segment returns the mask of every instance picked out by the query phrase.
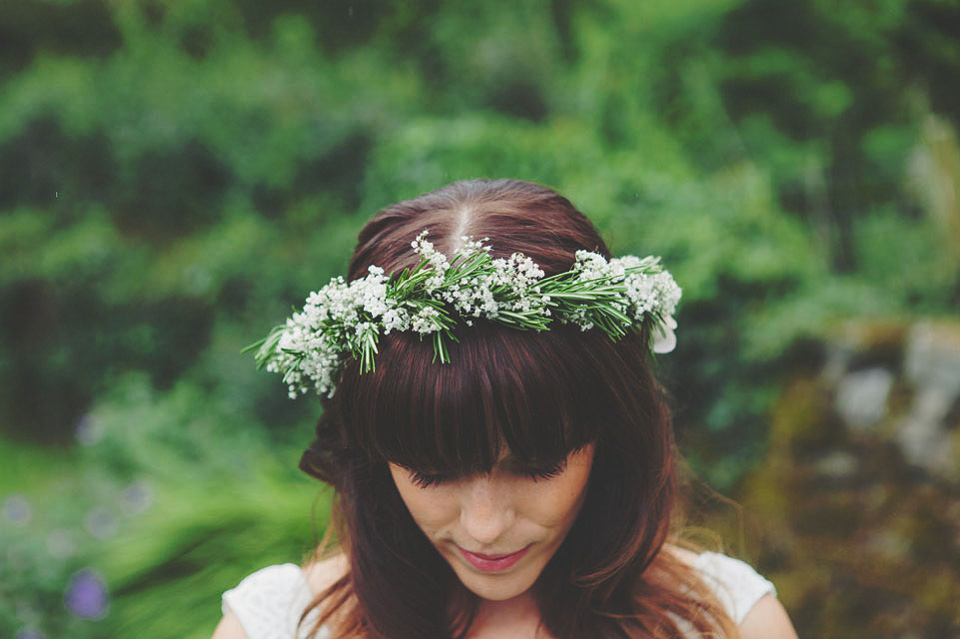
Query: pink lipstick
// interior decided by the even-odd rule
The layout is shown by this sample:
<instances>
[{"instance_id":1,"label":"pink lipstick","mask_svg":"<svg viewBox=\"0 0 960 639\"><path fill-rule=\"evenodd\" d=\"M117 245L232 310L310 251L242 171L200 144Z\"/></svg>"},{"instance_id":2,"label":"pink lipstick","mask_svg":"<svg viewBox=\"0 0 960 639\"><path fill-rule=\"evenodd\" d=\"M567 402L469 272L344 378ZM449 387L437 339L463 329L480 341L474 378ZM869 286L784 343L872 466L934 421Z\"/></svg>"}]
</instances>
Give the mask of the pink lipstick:
<instances>
[{"instance_id":1,"label":"pink lipstick","mask_svg":"<svg viewBox=\"0 0 960 639\"><path fill-rule=\"evenodd\" d=\"M471 565L483 572L501 572L506 570L519 561L533 545L532 543L524 548L513 553L503 554L488 554L474 553L457 546L458 549Z\"/></svg>"}]
</instances>

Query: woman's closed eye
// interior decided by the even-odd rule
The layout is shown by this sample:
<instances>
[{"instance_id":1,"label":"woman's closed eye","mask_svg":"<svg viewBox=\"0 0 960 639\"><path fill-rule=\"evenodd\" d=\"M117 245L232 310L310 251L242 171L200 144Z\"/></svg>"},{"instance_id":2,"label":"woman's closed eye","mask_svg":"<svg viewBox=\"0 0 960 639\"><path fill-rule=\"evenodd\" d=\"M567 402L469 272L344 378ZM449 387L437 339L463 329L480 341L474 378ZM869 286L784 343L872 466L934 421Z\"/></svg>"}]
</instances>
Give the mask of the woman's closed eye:
<instances>
[{"instance_id":1,"label":"woman's closed eye","mask_svg":"<svg viewBox=\"0 0 960 639\"><path fill-rule=\"evenodd\" d=\"M525 467L510 468L506 471L518 477L528 478L534 481L548 480L559 475L565 470L567 463L565 459L548 466L531 468ZM421 488L427 488L458 480L461 476L453 474L420 472L412 469L407 469L411 480Z\"/></svg>"}]
</instances>

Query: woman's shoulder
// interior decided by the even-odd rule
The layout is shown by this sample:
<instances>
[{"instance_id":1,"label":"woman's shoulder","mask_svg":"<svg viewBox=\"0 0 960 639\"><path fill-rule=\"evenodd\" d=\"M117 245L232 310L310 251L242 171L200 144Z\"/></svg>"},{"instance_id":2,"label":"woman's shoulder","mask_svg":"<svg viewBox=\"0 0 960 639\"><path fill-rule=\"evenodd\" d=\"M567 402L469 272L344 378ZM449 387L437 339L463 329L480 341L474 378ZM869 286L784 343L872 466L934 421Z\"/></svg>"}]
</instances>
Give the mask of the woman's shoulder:
<instances>
[{"instance_id":1,"label":"woman's shoulder","mask_svg":"<svg viewBox=\"0 0 960 639\"><path fill-rule=\"evenodd\" d=\"M322 593L348 573L349 565L346 556L342 553L337 553L326 557L311 560L303 567L302 572L314 593Z\"/></svg>"},{"instance_id":2,"label":"woman's shoulder","mask_svg":"<svg viewBox=\"0 0 960 639\"><path fill-rule=\"evenodd\" d=\"M236 637L250 639L292 639L299 636L298 629L300 618L315 596L310 575L321 576L326 571L315 568L310 572L293 563L287 563L268 566L258 570L241 580L237 586L225 592L222 597L224 619L217 631L225 639ZM310 615L303 625L304 629L312 628L314 615ZM333 572L328 566L326 573Z\"/></svg>"},{"instance_id":3,"label":"woman's shoulder","mask_svg":"<svg viewBox=\"0 0 960 639\"><path fill-rule=\"evenodd\" d=\"M716 552L703 552L698 555L692 564L707 586L711 588L732 619L737 625L741 625L749 613L759 601L768 595L776 598L776 590L773 583L761 575L749 564L741 560Z\"/></svg>"},{"instance_id":4,"label":"woman's shoulder","mask_svg":"<svg viewBox=\"0 0 960 639\"><path fill-rule=\"evenodd\" d=\"M727 613L736 624L741 624L754 606L766 595L776 596L776 590L772 582L761 575L750 565L743 561L718 552L697 552L671 545L669 551L695 570L703 582L714 594Z\"/></svg>"},{"instance_id":5,"label":"woman's shoulder","mask_svg":"<svg viewBox=\"0 0 960 639\"><path fill-rule=\"evenodd\" d=\"M748 563L718 552L695 552L672 545L669 551L696 570L706 586L710 588L729 616L739 628L743 637L779 637L796 639L796 634L782 606L776 599L776 589L773 583L761 575Z\"/></svg>"}]
</instances>

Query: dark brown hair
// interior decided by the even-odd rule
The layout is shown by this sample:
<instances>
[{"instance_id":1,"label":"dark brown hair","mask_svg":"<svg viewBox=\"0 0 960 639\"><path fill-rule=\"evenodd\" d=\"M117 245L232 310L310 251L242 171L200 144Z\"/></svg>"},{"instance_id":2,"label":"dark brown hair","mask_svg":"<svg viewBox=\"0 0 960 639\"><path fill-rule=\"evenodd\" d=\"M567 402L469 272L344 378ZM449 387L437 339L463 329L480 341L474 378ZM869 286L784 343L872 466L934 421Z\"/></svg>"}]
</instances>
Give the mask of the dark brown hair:
<instances>
[{"instance_id":1,"label":"dark brown hair","mask_svg":"<svg viewBox=\"0 0 960 639\"><path fill-rule=\"evenodd\" d=\"M570 452L594 442L595 454L585 502L575 523L533 588L544 626L554 637L681 637L683 624L722 637L732 624L690 567L664 548L676 494L674 443L668 405L648 366L648 337L646 328L615 343L598 330L583 331L573 326L556 326L539 334L476 320L474 326L456 329L459 343L451 344L449 365L434 362L431 342L409 333L382 336L375 370L361 375L356 362L349 363L333 397L325 401L315 440L301 460L302 470L335 487L339 545L349 561L349 572L312 603L321 610L320 623L336 618L341 635L396 639L464 637L474 617L475 601L410 517L389 474L387 461L412 468L461 473L490 471L504 445L516 456L534 466L562 459ZM611 255L589 220L566 199L546 187L514 180L459 182L382 210L363 228L350 266L349 280L363 276L371 264L383 267L389 273L417 264L410 242L425 229L436 248L450 256L465 236L488 238L495 258L522 252L538 263L548 276L571 268L577 249Z\"/></svg>"}]
</instances>

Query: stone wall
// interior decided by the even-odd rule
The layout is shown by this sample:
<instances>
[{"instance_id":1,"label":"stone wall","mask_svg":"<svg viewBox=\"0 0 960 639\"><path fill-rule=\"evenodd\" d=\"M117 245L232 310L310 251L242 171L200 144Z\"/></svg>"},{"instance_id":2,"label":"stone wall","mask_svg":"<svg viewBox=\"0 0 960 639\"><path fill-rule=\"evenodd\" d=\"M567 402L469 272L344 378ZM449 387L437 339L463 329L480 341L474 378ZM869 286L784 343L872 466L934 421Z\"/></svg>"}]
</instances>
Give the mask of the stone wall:
<instances>
[{"instance_id":1,"label":"stone wall","mask_svg":"<svg viewBox=\"0 0 960 639\"><path fill-rule=\"evenodd\" d=\"M777 583L802 637L906 637L960 638L960 321L922 322L912 323L862 323L846 326L830 339L808 346L818 364L794 375L786 385L773 414L770 448L764 463L747 478L738 496L748 530L748 553Z\"/></svg>"}]
</instances>

